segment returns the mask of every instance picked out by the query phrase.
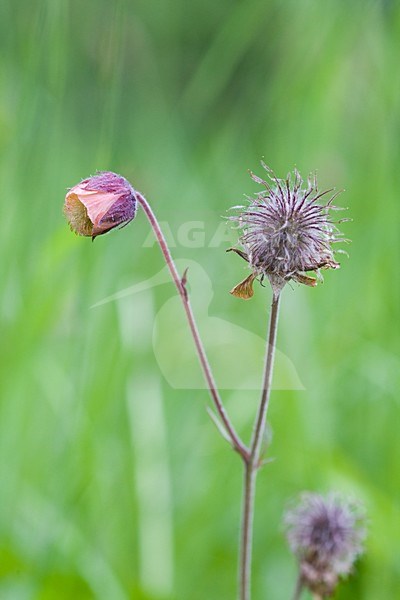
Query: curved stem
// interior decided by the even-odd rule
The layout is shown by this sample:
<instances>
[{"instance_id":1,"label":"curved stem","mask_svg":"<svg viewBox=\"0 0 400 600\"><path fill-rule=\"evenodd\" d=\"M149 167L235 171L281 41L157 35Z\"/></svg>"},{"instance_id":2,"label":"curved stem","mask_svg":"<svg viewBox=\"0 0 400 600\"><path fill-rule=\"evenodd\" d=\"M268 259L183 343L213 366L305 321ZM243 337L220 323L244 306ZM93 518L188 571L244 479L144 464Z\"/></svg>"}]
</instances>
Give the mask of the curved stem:
<instances>
[{"instance_id":1,"label":"curved stem","mask_svg":"<svg viewBox=\"0 0 400 600\"><path fill-rule=\"evenodd\" d=\"M200 336L189 300L185 284L186 282L186 274L181 278L177 270L166 241L155 215L146 199L138 192L135 193L138 201L142 207L152 228L173 280L182 301L185 312L201 365L208 387L211 396L217 411L225 427L233 447L241 456L246 463L248 461L249 451L240 439L233 426L222 403Z\"/></svg>"},{"instance_id":2,"label":"curved stem","mask_svg":"<svg viewBox=\"0 0 400 600\"><path fill-rule=\"evenodd\" d=\"M245 466L244 490L242 510L242 523L240 549L239 573L240 589L240 600L251 600L251 563L253 528L254 503L257 471L260 465L260 454L262 439L264 432L271 388L279 310L280 292L273 294L269 324L262 392L261 399L255 423L250 450L249 459Z\"/></svg>"}]
</instances>

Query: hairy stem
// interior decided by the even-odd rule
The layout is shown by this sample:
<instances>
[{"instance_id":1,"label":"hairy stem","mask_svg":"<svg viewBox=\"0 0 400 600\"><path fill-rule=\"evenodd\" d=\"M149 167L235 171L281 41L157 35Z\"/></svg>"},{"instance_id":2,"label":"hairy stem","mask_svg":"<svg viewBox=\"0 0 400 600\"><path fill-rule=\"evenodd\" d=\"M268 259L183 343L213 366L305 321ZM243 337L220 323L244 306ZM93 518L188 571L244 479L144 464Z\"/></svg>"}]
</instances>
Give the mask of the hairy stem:
<instances>
[{"instance_id":1,"label":"hairy stem","mask_svg":"<svg viewBox=\"0 0 400 600\"><path fill-rule=\"evenodd\" d=\"M177 270L166 241L155 215L146 199L140 193L136 192L136 196L138 201L142 207L152 228L182 302L201 365L208 387L213 402L227 432L233 447L240 455L245 462L248 462L249 451L240 439L233 426L224 407L217 388L200 336L189 300L185 284L186 280L185 273L182 278Z\"/></svg>"},{"instance_id":2,"label":"hairy stem","mask_svg":"<svg viewBox=\"0 0 400 600\"><path fill-rule=\"evenodd\" d=\"M244 488L242 510L242 520L239 567L240 595L240 600L251 600L251 562L253 527L254 503L257 471L260 466L260 455L262 440L264 432L271 388L276 341L279 307L280 293L274 293L272 301L268 332L263 383L260 403L254 426L249 458L245 465Z\"/></svg>"},{"instance_id":3,"label":"hairy stem","mask_svg":"<svg viewBox=\"0 0 400 600\"><path fill-rule=\"evenodd\" d=\"M304 588L303 580L302 579L301 575L299 575L297 581L296 586L293 597L293 600L300 600L302 592Z\"/></svg>"},{"instance_id":4,"label":"hairy stem","mask_svg":"<svg viewBox=\"0 0 400 600\"><path fill-rule=\"evenodd\" d=\"M251 463L246 463L244 470L244 484L242 506L242 523L241 534L239 568L240 600L250 600L251 594L251 567L252 545L252 536L255 488L256 476L256 470L252 468Z\"/></svg>"},{"instance_id":5,"label":"hairy stem","mask_svg":"<svg viewBox=\"0 0 400 600\"><path fill-rule=\"evenodd\" d=\"M277 329L279 312L280 296L280 292L273 294L269 324L268 338L266 352L264 373L263 384L260 403L254 429L250 450L250 454L251 462L256 469L259 465L259 461L262 438L264 433L271 388L275 353Z\"/></svg>"}]
</instances>

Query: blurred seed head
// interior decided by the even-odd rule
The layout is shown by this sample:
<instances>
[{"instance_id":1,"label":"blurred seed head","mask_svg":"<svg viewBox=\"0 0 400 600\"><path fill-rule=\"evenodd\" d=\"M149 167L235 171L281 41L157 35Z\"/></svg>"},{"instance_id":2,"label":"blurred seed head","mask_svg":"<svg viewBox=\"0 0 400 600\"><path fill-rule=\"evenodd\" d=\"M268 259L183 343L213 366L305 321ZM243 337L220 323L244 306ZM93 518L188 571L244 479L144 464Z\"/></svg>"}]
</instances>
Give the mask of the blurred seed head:
<instances>
[{"instance_id":1,"label":"blurred seed head","mask_svg":"<svg viewBox=\"0 0 400 600\"><path fill-rule=\"evenodd\" d=\"M355 560L363 552L363 542L366 535L364 510L361 505L340 497L336 494L330 494L325 498L318 494L304 493L297 504L287 510L284 517L288 542L292 551L299 561L301 579L304 585L313 592L325 597L333 594L340 577L348 575L351 571Z\"/></svg>"},{"instance_id":2,"label":"blurred seed head","mask_svg":"<svg viewBox=\"0 0 400 600\"><path fill-rule=\"evenodd\" d=\"M333 244L345 241L331 216L331 212L341 209L333 205L333 200L338 194L334 193L326 203L320 203L321 198L331 193L332 189L319 192L315 174L304 182L296 168L285 180L279 179L265 163L261 163L268 175L265 180L251 173L251 178L265 188L254 197L250 197L248 206L237 206L238 214L227 218L237 224L238 229L242 231L239 241L244 251L234 248L230 249L241 255L249 264L252 274L232 290L231 294L247 299L253 295L252 288L254 278L267 276L274 288L281 288L291 279L310 286L317 285L317 280L306 273L312 271L322 280L320 269L336 269L340 266L334 257Z\"/></svg>"},{"instance_id":3,"label":"blurred seed head","mask_svg":"<svg viewBox=\"0 0 400 600\"><path fill-rule=\"evenodd\" d=\"M137 204L135 192L127 180L123 177L112 172L99 172L94 176L84 180L70 189L66 196L64 206L64 213L72 230L79 235L93 237L104 234L116 227L128 224L135 216Z\"/></svg>"}]
</instances>

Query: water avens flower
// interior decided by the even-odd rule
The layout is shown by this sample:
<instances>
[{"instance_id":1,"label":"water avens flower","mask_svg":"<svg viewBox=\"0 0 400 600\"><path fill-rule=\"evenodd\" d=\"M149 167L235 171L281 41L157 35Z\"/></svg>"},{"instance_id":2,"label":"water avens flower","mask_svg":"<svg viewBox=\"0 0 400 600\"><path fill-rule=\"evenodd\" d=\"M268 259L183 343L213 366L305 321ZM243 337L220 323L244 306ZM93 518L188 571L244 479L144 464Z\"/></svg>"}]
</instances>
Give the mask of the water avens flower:
<instances>
[{"instance_id":1,"label":"water avens flower","mask_svg":"<svg viewBox=\"0 0 400 600\"><path fill-rule=\"evenodd\" d=\"M238 228L242 231L239 241L243 249L229 248L248 262L252 272L247 278L234 287L230 293L245 300L253 296L253 281L259 276L261 283L264 277L268 277L273 287L282 288L290 279L309 286L316 286L317 279L309 276L306 272L313 272L322 280L320 269L337 269L341 265L335 260L332 244L344 240L331 216L331 211L341 210L332 203L338 193L334 193L327 202L320 203L321 199L334 189L319 192L315 175L309 176L305 184L297 169L284 180L279 179L265 163L261 163L267 173L266 181L251 172L252 179L265 188L254 196L248 198L248 206L237 206L238 214L227 218L237 223Z\"/></svg>"},{"instance_id":2,"label":"water avens flower","mask_svg":"<svg viewBox=\"0 0 400 600\"><path fill-rule=\"evenodd\" d=\"M260 400L255 417L251 441L247 446L238 434L225 408L203 345L190 302L190 296L187 286L187 268L181 275L176 266L158 220L146 198L123 177L111 172L102 172L82 181L70 189L65 198L64 212L72 230L81 235L93 238L128 223L135 217L137 205L141 207L153 231L163 257L182 303L194 344L216 414L212 417L224 437L241 458L244 469L239 562L239 596L241 600L251 600L251 568L255 487L258 472L266 461L263 448L273 375L281 290L288 281L293 280L313 286L317 281L308 275L309 270L319 275L320 269L338 268L339 264L333 258L332 243L343 240L329 214L334 208L333 197L325 204L317 203L327 192L319 193L315 179L309 178L305 186L297 171L284 182L278 179L269 168L263 165L268 174L269 182L252 175L253 179L265 188L251 200L246 208L241 207L238 217L232 217L242 231L240 239L243 249L232 249L249 263L251 275L231 292L246 299L253 294L252 286L255 278L268 278L273 289L265 351L264 369ZM292 548L299 560L301 576L300 585L325 594L334 589L339 576L349 571L356 555L360 552L362 536L356 526L356 516L350 504L337 504L333 501L311 497L302 500L302 504L287 515L288 535Z\"/></svg>"},{"instance_id":3,"label":"water avens flower","mask_svg":"<svg viewBox=\"0 0 400 600\"><path fill-rule=\"evenodd\" d=\"M299 561L300 575L300 580L305 587L321 597L331 596L335 589L340 577L348 575L351 571L355 560L363 552L363 541L366 534L364 522L364 512L361 505L331 493L326 498L318 494L310 493L303 493L298 504L287 510L284 519L288 541L292 551Z\"/></svg>"},{"instance_id":4,"label":"water avens flower","mask_svg":"<svg viewBox=\"0 0 400 600\"><path fill-rule=\"evenodd\" d=\"M66 196L64 206L64 213L70 225L72 231L80 235L94 238L107 232L116 227L126 225L135 217L137 202L135 192L129 182L123 177L112 172L99 172L95 175L82 181L70 189Z\"/></svg>"}]
</instances>

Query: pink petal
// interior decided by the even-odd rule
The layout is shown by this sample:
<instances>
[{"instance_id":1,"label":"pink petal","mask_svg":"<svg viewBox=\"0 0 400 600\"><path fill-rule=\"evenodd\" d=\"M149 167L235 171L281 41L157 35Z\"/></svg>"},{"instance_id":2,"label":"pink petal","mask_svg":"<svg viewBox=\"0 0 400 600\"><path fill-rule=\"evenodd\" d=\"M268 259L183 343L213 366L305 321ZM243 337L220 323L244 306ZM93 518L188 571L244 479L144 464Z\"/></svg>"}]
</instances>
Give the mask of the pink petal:
<instances>
[{"instance_id":1,"label":"pink petal","mask_svg":"<svg viewBox=\"0 0 400 600\"><path fill-rule=\"evenodd\" d=\"M119 196L118 194L96 191L91 191L86 189L79 184L70 190L69 194L75 194L85 207L87 210L88 215L95 228L103 217L109 210L114 203L118 200Z\"/></svg>"}]
</instances>

